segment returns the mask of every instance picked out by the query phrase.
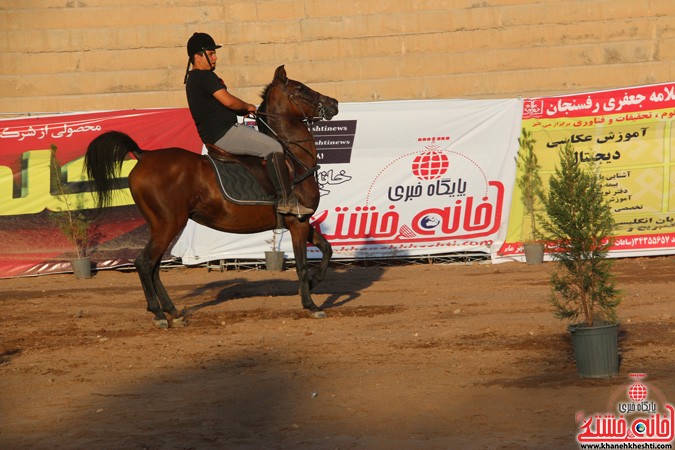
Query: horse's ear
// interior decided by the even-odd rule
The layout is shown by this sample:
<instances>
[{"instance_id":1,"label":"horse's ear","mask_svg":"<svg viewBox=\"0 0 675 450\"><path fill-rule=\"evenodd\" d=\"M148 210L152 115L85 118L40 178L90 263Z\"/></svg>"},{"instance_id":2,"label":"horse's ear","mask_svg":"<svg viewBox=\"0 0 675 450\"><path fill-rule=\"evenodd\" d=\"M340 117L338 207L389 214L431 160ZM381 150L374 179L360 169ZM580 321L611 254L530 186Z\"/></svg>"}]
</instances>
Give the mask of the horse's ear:
<instances>
[{"instance_id":1,"label":"horse's ear","mask_svg":"<svg viewBox=\"0 0 675 450\"><path fill-rule=\"evenodd\" d=\"M286 83L288 79L287 76L284 65L281 65L276 69L274 77L276 81L277 80L283 83Z\"/></svg>"}]
</instances>

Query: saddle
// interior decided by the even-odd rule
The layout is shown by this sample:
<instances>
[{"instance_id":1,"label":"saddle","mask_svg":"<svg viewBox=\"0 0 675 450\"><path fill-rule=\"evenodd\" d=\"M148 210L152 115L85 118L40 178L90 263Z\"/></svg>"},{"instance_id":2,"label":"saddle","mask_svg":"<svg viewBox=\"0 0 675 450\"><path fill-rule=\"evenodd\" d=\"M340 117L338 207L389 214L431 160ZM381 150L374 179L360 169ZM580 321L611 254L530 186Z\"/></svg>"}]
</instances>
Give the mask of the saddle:
<instances>
[{"instance_id":1,"label":"saddle","mask_svg":"<svg viewBox=\"0 0 675 450\"><path fill-rule=\"evenodd\" d=\"M233 155L212 144L205 144L208 152L205 156L214 169L220 189L224 197L230 202L241 205L276 205L277 200L274 188L268 177L264 162L261 158L251 156Z\"/></svg>"}]
</instances>

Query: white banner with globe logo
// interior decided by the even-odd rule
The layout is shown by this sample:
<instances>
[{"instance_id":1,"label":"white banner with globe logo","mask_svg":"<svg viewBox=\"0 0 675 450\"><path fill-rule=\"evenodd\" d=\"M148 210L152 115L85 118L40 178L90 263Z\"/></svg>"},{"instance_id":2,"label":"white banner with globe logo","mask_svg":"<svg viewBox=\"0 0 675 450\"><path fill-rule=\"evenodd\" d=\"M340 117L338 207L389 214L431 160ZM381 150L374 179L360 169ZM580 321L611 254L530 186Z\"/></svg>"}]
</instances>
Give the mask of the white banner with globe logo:
<instances>
[{"instance_id":1,"label":"white banner with globe logo","mask_svg":"<svg viewBox=\"0 0 675 450\"><path fill-rule=\"evenodd\" d=\"M495 253L504 241L515 174L515 165L522 114L522 101L515 99L500 100L449 100L352 103L340 105L340 113L333 121L314 124L313 130L317 144L320 168L317 174L322 196L320 206L310 221L332 244L335 258L400 257L471 252ZM276 234L267 232L250 235L236 235L217 232L190 222L171 251L189 265L219 259L258 258L270 248L273 238L292 259L292 249L288 233ZM307 257L320 258L320 251L310 245Z\"/></svg>"}]
</instances>

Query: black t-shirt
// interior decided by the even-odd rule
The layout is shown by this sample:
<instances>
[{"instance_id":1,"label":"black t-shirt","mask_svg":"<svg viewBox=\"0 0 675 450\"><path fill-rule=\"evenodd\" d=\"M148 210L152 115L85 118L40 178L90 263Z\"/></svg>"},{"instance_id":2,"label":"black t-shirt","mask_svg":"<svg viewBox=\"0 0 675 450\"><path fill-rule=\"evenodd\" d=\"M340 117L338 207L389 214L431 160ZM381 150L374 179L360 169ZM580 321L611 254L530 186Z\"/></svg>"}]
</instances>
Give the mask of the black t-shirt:
<instances>
[{"instance_id":1,"label":"black t-shirt","mask_svg":"<svg viewBox=\"0 0 675 450\"><path fill-rule=\"evenodd\" d=\"M217 91L226 87L223 81L212 71L192 69L186 83L186 94L190 111L200 136L204 143L214 144L218 140L237 122L237 114L219 102L213 95Z\"/></svg>"}]
</instances>

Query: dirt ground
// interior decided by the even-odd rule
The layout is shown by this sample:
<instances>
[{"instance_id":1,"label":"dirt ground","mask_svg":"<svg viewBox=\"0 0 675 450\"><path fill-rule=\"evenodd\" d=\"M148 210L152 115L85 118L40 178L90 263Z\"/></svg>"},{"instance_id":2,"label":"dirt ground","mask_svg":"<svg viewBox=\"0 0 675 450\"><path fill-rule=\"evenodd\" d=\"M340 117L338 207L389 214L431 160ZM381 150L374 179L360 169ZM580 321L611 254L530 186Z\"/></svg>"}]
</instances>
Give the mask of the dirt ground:
<instances>
[{"instance_id":1,"label":"dirt ground","mask_svg":"<svg viewBox=\"0 0 675 450\"><path fill-rule=\"evenodd\" d=\"M76 280L71 274L0 280L0 448L151 449L233 449L284 448L341 449L459 449L576 448L577 413L612 412L612 398L630 384L629 372L643 372L669 403L675 403L675 308L673 289L674 257L620 259L614 268L625 299L620 307L620 376L606 379L578 378L565 323L555 319L547 303L548 279L553 263L531 266L521 263L335 267L316 291L315 302L328 308L326 319L312 319L301 310L294 269L280 272L169 268L161 275L177 306L189 314L189 327L166 330L154 329L135 271L101 271L89 280Z\"/></svg>"}]
</instances>

